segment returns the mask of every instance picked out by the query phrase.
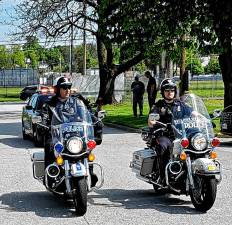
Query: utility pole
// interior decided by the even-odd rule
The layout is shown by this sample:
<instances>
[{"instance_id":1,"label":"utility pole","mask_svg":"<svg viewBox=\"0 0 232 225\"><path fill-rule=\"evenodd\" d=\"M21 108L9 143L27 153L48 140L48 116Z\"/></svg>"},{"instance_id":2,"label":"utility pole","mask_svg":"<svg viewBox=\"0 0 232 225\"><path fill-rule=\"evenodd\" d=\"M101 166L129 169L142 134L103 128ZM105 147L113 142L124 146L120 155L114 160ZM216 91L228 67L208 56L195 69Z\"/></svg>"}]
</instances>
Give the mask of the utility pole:
<instances>
[{"instance_id":1,"label":"utility pole","mask_svg":"<svg viewBox=\"0 0 232 225\"><path fill-rule=\"evenodd\" d=\"M84 22L83 27L84 25L83 34L83 75L86 75L86 1L84 0L83 3L83 8Z\"/></svg>"},{"instance_id":2,"label":"utility pole","mask_svg":"<svg viewBox=\"0 0 232 225\"><path fill-rule=\"evenodd\" d=\"M73 61L73 44L74 36L73 38L74 34L73 29L74 31L73 22L73 12L72 14L72 22L71 27L70 42L70 61L69 72L71 77L72 77L72 73Z\"/></svg>"}]
</instances>

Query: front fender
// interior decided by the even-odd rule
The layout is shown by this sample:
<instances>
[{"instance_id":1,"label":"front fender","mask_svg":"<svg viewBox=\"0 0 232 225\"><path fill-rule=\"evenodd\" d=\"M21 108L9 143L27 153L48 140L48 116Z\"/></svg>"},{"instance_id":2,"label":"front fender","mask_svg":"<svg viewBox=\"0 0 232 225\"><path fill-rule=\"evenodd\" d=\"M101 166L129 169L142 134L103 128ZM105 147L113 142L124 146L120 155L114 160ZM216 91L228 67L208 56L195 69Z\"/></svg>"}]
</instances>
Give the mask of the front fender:
<instances>
[{"instance_id":1,"label":"front fender","mask_svg":"<svg viewBox=\"0 0 232 225\"><path fill-rule=\"evenodd\" d=\"M212 175L220 174L221 173L220 169L220 165L219 163L215 163L212 159L204 158L199 158L192 162L192 170L193 174L209 176Z\"/></svg>"}]
</instances>

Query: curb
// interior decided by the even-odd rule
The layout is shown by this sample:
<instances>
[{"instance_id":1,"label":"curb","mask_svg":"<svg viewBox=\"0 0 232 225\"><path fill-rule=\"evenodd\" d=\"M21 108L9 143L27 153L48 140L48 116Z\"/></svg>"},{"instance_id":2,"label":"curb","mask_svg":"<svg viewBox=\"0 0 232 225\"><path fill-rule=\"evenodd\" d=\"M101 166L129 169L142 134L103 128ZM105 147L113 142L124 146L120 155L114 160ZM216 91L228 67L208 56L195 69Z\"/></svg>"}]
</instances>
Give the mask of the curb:
<instances>
[{"instance_id":1,"label":"curb","mask_svg":"<svg viewBox=\"0 0 232 225\"><path fill-rule=\"evenodd\" d=\"M108 122L104 122L103 120L104 125L108 126L108 127L120 129L126 131L133 133L141 133L141 129L138 129L129 127L122 125L112 123ZM221 143L228 142L232 142L232 135L231 137L227 135L223 136L223 135L218 136L219 140L220 138Z\"/></svg>"},{"instance_id":2,"label":"curb","mask_svg":"<svg viewBox=\"0 0 232 225\"><path fill-rule=\"evenodd\" d=\"M133 133L141 133L141 129L138 129L129 127L122 125L112 123L106 122L103 121L104 125L108 126L108 127L120 129L126 131Z\"/></svg>"},{"instance_id":3,"label":"curb","mask_svg":"<svg viewBox=\"0 0 232 225\"><path fill-rule=\"evenodd\" d=\"M17 105L22 104L23 105L27 103L25 102L0 102L0 105L7 105L5 104L12 105Z\"/></svg>"}]
</instances>

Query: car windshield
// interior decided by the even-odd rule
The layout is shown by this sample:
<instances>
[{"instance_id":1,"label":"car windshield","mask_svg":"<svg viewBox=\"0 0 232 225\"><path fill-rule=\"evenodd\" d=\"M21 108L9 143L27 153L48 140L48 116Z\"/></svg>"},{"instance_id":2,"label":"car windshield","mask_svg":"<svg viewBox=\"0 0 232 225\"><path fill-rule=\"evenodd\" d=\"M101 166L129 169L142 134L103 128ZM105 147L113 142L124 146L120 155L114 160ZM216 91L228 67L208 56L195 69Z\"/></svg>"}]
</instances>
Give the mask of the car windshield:
<instances>
[{"instance_id":1,"label":"car windshield","mask_svg":"<svg viewBox=\"0 0 232 225\"><path fill-rule=\"evenodd\" d=\"M179 138L185 137L191 134L191 133L195 133L199 132L204 134L205 135L207 139L212 139L214 136L213 127L207 110L202 100L197 96L192 94L189 94L184 96L183 101L185 102L186 106L191 108L191 114L187 115L183 118L179 118L177 113L173 112L173 119L172 124L174 125L175 131L175 135Z\"/></svg>"}]
</instances>

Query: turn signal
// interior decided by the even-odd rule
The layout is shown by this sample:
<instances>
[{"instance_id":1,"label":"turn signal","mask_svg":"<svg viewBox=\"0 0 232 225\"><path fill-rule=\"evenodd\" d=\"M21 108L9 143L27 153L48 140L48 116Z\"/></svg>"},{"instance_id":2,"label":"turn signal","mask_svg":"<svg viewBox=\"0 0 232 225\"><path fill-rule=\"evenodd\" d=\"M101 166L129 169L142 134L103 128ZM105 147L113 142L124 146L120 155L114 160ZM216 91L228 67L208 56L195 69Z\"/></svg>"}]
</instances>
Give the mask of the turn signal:
<instances>
[{"instance_id":1,"label":"turn signal","mask_svg":"<svg viewBox=\"0 0 232 225\"><path fill-rule=\"evenodd\" d=\"M181 145L183 148L187 148L189 145L189 140L187 138L183 138L181 141Z\"/></svg>"},{"instance_id":2,"label":"turn signal","mask_svg":"<svg viewBox=\"0 0 232 225\"><path fill-rule=\"evenodd\" d=\"M215 147L219 146L220 142L220 140L219 139L215 137L215 138L212 139L211 143L212 147Z\"/></svg>"},{"instance_id":3,"label":"turn signal","mask_svg":"<svg viewBox=\"0 0 232 225\"><path fill-rule=\"evenodd\" d=\"M88 149L92 150L93 149L96 147L96 142L93 140L89 140L87 144Z\"/></svg>"},{"instance_id":4,"label":"turn signal","mask_svg":"<svg viewBox=\"0 0 232 225\"><path fill-rule=\"evenodd\" d=\"M59 155L56 159L57 166L58 165L60 166L63 165L64 161L61 155Z\"/></svg>"},{"instance_id":5,"label":"turn signal","mask_svg":"<svg viewBox=\"0 0 232 225\"><path fill-rule=\"evenodd\" d=\"M90 153L88 157L88 160L91 161L91 162L95 160L95 155L92 153Z\"/></svg>"},{"instance_id":6,"label":"turn signal","mask_svg":"<svg viewBox=\"0 0 232 225\"><path fill-rule=\"evenodd\" d=\"M185 152L181 152L180 157L181 160L184 161L187 159L187 156Z\"/></svg>"},{"instance_id":7,"label":"turn signal","mask_svg":"<svg viewBox=\"0 0 232 225\"><path fill-rule=\"evenodd\" d=\"M210 154L210 158L212 159L216 159L217 157L217 152L213 151L211 151Z\"/></svg>"}]
</instances>

